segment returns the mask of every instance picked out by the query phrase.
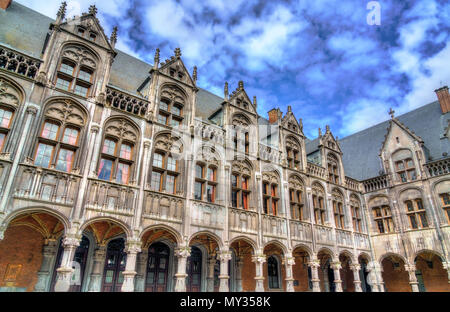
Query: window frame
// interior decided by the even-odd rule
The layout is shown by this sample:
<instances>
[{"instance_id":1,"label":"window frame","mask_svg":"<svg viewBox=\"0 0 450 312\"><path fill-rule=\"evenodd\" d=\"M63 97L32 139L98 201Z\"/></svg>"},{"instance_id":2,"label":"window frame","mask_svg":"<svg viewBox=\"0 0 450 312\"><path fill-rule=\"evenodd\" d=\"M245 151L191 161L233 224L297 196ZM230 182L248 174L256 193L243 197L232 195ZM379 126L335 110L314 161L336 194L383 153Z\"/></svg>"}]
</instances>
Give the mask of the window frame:
<instances>
[{"instance_id":1,"label":"window frame","mask_svg":"<svg viewBox=\"0 0 450 312\"><path fill-rule=\"evenodd\" d=\"M426 229L430 227L430 225L423 202L421 198L417 198L413 199L409 199L404 201L406 215L408 219L410 228L413 229ZM409 204L411 204L411 211Z\"/></svg>"}]
</instances>

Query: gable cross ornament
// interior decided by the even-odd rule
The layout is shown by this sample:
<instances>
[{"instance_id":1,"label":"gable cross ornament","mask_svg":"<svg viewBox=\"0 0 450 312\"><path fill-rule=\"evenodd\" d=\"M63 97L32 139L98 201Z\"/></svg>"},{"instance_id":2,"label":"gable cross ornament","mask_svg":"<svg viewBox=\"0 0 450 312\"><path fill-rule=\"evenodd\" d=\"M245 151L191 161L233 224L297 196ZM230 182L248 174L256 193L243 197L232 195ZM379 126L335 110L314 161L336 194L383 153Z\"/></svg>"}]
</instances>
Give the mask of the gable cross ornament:
<instances>
[{"instance_id":1,"label":"gable cross ornament","mask_svg":"<svg viewBox=\"0 0 450 312\"><path fill-rule=\"evenodd\" d=\"M388 113L390 114L390 115L393 120L395 112L391 107L390 109Z\"/></svg>"}]
</instances>

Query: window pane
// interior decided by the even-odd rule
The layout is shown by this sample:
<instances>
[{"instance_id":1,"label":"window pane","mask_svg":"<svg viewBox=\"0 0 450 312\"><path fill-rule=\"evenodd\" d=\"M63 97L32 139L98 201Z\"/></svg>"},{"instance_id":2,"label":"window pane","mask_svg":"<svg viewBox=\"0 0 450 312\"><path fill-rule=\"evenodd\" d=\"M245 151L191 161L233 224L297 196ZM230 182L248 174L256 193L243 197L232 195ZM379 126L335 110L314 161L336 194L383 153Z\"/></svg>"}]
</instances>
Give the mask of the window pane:
<instances>
[{"instance_id":1,"label":"window pane","mask_svg":"<svg viewBox=\"0 0 450 312\"><path fill-rule=\"evenodd\" d=\"M154 156L153 162L153 166L160 168L164 167L163 166L163 155L161 154L155 153Z\"/></svg>"},{"instance_id":2,"label":"window pane","mask_svg":"<svg viewBox=\"0 0 450 312\"><path fill-rule=\"evenodd\" d=\"M158 116L158 122L165 125L167 124L167 116L160 114Z\"/></svg>"},{"instance_id":3,"label":"window pane","mask_svg":"<svg viewBox=\"0 0 450 312\"><path fill-rule=\"evenodd\" d=\"M151 189L155 191L160 191L161 177L161 173L157 172L153 172L152 174L151 181Z\"/></svg>"},{"instance_id":4,"label":"window pane","mask_svg":"<svg viewBox=\"0 0 450 312\"><path fill-rule=\"evenodd\" d=\"M108 139L105 139L103 147L102 152L103 153L111 155L115 155L116 142L112 140Z\"/></svg>"},{"instance_id":5,"label":"window pane","mask_svg":"<svg viewBox=\"0 0 450 312\"><path fill-rule=\"evenodd\" d=\"M410 218L412 228L416 229L418 227L417 224L415 215L411 215Z\"/></svg>"},{"instance_id":6,"label":"window pane","mask_svg":"<svg viewBox=\"0 0 450 312\"><path fill-rule=\"evenodd\" d=\"M231 177L231 181L232 187L238 187L238 176L236 175L232 175Z\"/></svg>"},{"instance_id":7,"label":"window pane","mask_svg":"<svg viewBox=\"0 0 450 312\"><path fill-rule=\"evenodd\" d=\"M445 205L450 205L450 196L447 194L443 194L442 197L444 204Z\"/></svg>"},{"instance_id":8,"label":"window pane","mask_svg":"<svg viewBox=\"0 0 450 312\"><path fill-rule=\"evenodd\" d=\"M428 227L428 223L427 219L426 214L420 214L420 217L422 225L424 228Z\"/></svg>"},{"instance_id":9,"label":"window pane","mask_svg":"<svg viewBox=\"0 0 450 312\"><path fill-rule=\"evenodd\" d=\"M53 123L47 122L44 125L41 136L44 138L48 139L55 140L57 139L58 129L59 131L59 126Z\"/></svg>"},{"instance_id":10,"label":"window pane","mask_svg":"<svg viewBox=\"0 0 450 312\"><path fill-rule=\"evenodd\" d=\"M168 111L168 104L166 102L162 101L160 101L159 108L163 110Z\"/></svg>"},{"instance_id":11,"label":"window pane","mask_svg":"<svg viewBox=\"0 0 450 312\"><path fill-rule=\"evenodd\" d=\"M2 148L6 137L6 134L4 133L0 133L0 152Z\"/></svg>"},{"instance_id":12,"label":"window pane","mask_svg":"<svg viewBox=\"0 0 450 312\"><path fill-rule=\"evenodd\" d=\"M411 201L408 201L406 202L407 208L408 211L413 211L414 210L413 205Z\"/></svg>"},{"instance_id":13,"label":"window pane","mask_svg":"<svg viewBox=\"0 0 450 312\"><path fill-rule=\"evenodd\" d=\"M408 174L410 179L411 180L413 181L417 179L416 171L415 170L411 170L409 172L408 170Z\"/></svg>"},{"instance_id":14,"label":"window pane","mask_svg":"<svg viewBox=\"0 0 450 312\"><path fill-rule=\"evenodd\" d=\"M91 76L93 75L89 72L82 69L81 69L79 73L78 78L82 79L86 81L91 81Z\"/></svg>"},{"instance_id":15,"label":"window pane","mask_svg":"<svg viewBox=\"0 0 450 312\"><path fill-rule=\"evenodd\" d=\"M7 128L9 128L11 119L12 117L12 112L8 110L2 109L0 109L0 127Z\"/></svg>"},{"instance_id":16,"label":"window pane","mask_svg":"<svg viewBox=\"0 0 450 312\"><path fill-rule=\"evenodd\" d=\"M215 200L215 186L209 185L207 185L207 201L210 202L214 202Z\"/></svg>"},{"instance_id":17,"label":"window pane","mask_svg":"<svg viewBox=\"0 0 450 312\"><path fill-rule=\"evenodd\" d=\"M378 228L380 233L384 233L384 227L383 222L384 221L381 220L377 221Z\"/></svg>"},{"instance_id":18,"label":"window pane","mask_svg":"<svg viewBox=\"0 0 450 312\"><path fill-rule=\"evenodd\" d=\"M62 63L60 69L60 71L70 75L72 76L73 75L74 67L70 64L66 63Z\"/></svg>"},{"instance_id":19,"label":"window pane","mask_svg":"<svg viewBox=\"0 0 450 312\"><path fill-rule=\"evenodd\" d=\"M41 167L48 168L50 163L51 158L54 147L51 145L40 143L36 154L35 165Z\"/></svg>"},{"instance_id":20,"label":"window pane","mask_svg":"<svg viewBox=\"0 0 450 312\"><path fill-rule=\"evenodd\" d=\"M73 163L74 157L74 151L65 149L60 149L56 166L56 169L61 171L70 172Z\"/></svg>"},{"instance_id":21,"label":"window pane","mask_svg":"<svg viewBox=\"0 0 450 312\"><path fill-rule=\"evenodd\" d=\"M89 89L88 88L77 84L75 87L74 92L74 93L84 97L86 97Z\"/></svg>"},{"instance_id":22,"label":"window pane","mask_svg":"<svg viewBox=\"0 0 450 312\"><path fill-rule=\"evenodd\" d=\"M171 110L172 113L178 116L182 115L181 114L181 111L179 107L175 106L173 106Z\"/></svg>"},{"instance_id":23,"label":"window pane","mask_svg":"<svg viewBox=\"0 0 450 312\"><path fill-rule=\"evenodd\" d=\"M244 192L242 192L242 205L244 209L248 209L248 194Z\"/></svg>"},{"instance_id":24,"label":"window pane","mask_svg":"<svg viewBox=\"0 0 450 312\"><path fill-rule=\"evenodd\" d=\"M132 146L131 146L127 144L122 144L121 146L120 153L120 157L124 159L131 160L132 158Z\"/></svg>"},{"instance_id":25,"label":"window pane","mask_svg":"<svg viewBox=\"0 0 450 312\"><path fill-rule=\"evenodd\" d=\"M176 171L177 169L177 165L176 167L177 163L176 160L172 157L168 157L167 170Z\"/></svg>"},{"instance_id":26,"label":"window pane","mask_svg":"<svg viewBox=\"0 0 450 312\"><path fill-rule=\"evenodd\" d=\"M277 195L277 187L274 185L272 185L271 188L271 196L272 196L276 197Z\"/></svg>"},{"instance_id":27,"label":"window pane","mask_svg":"<svg viewBox=\"0 0 450 312\"><path fill-rule=\"evenodd\" d=\"M172 127L176 127L180 126L181 122L180 121L176 119L172 119L171 121L171 125Z\"/></svg>"},{"instance_id":28,"label":"window pane","mask_svg":"<svg viewBox=\"0 0 450 312\"><path fill-rule=\"evenodd\" d=\"M203 177L203 168L202 166L197 164L196 167L196 178L198 178L202 179Z\"/></svg>"},{"instance_id":29,"label":"window pane","mask_svg":"<svg viewBox=\"0 0 450 312\"><path fill-rule=\"evenodd\" d=\"M241 184L242 189L247 190L248 190L248 178L246 177L242 177L242 184L241 182L242 186Z\"/></svg>"},{"instance_id":30,"label":"window pane","mask_svg":"<svg viewBox=\"0 0 450 312\"><path fill-rule=\"evenodd\" d=\"M232 191L232 207L237 208L237 191Z\"/></svg>"},{"instance_id":31,"label":"window pane","mask_svg":"<svg viewBox=\"0 0 450 312\"><path fill-rule=\"evenodd\" d=\"M65 80L59 77L57 78L56 87L57 87L64 90L68 91L69 90L70 82L70 81Z\"/></svg>"},{"instance_id":32,"label":"window pane","mask_svg":"<svg viewBox=\"0 0 450 312\"><path fill-rule=\"evenodd\" d=\"M170 192L171 193L175 193L175 177L170 175L167 175L166 180L166 191Z\"/></svg>"},{"instance_id":33,"label":"window pane","mask_svg":"<svg viewBox=\"0 0 450 312\"><path fill-rule=\"evenodd\" d=\"M66 128L64 132L63 138L62 142L68 144L72 145L76 145L77 144L79 131L73 128Z\"/></svg>"},{"instance_id":34,"label":"window pane","mask_svg":"<svg viewBox=\"0 0 450 312\"><path fill-rule=\"evenodd\" d=\"M113 162L110 160L105 159L101 159L99 171L99 179L108 180L110 180L112 171L112 166Z\"/></svg>"},{"instance_id":35,"label":"window pane","mask_svg":"<svg viewBox=\"0 0 450 312\"><path fill-rule=\"evenodd\" d=\"M403 170L404 168L404 163L401 161L400 161L396 163L397 165L397 169L399 170Z\"/></svg>"},{"instance_id":36,"label":"window pane","mask_svg":"<svg viewBox=\"0 0 450 312\"><path fill-rule=\"evenodd\" d=\"M402 182L407 182L406 173L405 172L401 172L403 173L399 173L401 174L399 175Z\"/></svg>"},{"instance_id":37,"label":"window pane","mask_svg":"<svg viewBox=\"0 0 450 312\"><path fill-rule=\"evenodd\" d=\"M409 160L406 160L406 166L409 168L413 167L414 165L413 161L411 159L407 159Z\"/></svg>"},{"instance_id":38,"label":"window pane","mask_svg":"<svg viewBox=\"0 0 450 312\"><path fill-rule=\"evenodd\" d=\"M126 184L128 183L130 167L128 164L120 163L118 165L116 178L116 182L124 184Z\"/></svg>"},{"instance_id":39,"label":"window pane","mask_svg":"<svg viewBox=\"0 0 450 312\"><path fill-rule=\"evenodd\" d=\"M201 200L202 194L202 183L198 182L195 182L194 198L197 200Z\"/></svg>"},{"instance_id":40,"label":"window pane","mask_svg":"<svg viewBox=\"0 0 450 312\"><path fill-rule=\"evenodd\" d=\"M207 170L207 178L209 181L213 181L217 180L215 178L216 173L215 175L215 169L208 167Z\"/></svg>"},{"instance_id":41,"label":"window pane","mask_svg":"<svg viewBox=\"0 0 450 312\"><path fill-rule=\"evenodd\" d=\"M423 210L423 205L421 200L418 200L416 201L418 210Z\"/></svg>"}]
</instances>

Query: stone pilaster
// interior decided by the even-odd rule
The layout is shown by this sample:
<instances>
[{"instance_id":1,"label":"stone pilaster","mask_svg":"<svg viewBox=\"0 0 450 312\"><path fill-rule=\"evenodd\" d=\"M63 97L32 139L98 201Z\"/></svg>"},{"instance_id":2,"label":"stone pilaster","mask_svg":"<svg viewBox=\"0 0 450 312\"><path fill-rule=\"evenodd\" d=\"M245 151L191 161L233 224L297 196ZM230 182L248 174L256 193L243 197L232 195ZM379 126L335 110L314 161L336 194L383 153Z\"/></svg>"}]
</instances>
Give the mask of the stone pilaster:
<instances>
[{"instance_id":1,"label":"stone pilaster","mask_svg":"<svg viewBox=\"0 0 450 312\"><path fill-rule=\"evenodd\" d=\"M446 271L447 269L448 279L448 283L450 283L450 262L443 262L442 265L443 263L443 267Z\"/></svg>"},{"instance_id":2,"label":"stone pilaster","mask_svg":"<svg viewBox=\"0 0 450 312\"><path fill-rule=\"evenodd\" d=\"M340 275L340 270L342 267L341 263L339 262L333 262L331 265L332 270L333 268L334 277L335 291L337 292L341 292L343 291L342 286L342 281Z\"/></svg>"},{"instance_id":3,"label":"stone pilaster","mask_svg":"<svg viewBox=\"0 0 450 312\"><path fill-rule=\"evenodd\" d=\"M135 278L136 279L135 284L135 292L144 292L145 290L145 279L147 266L148 258L148 254L147 250L144 250L137 255L137 259L136 270L137 274Z\"/></svg>"},{"instance_id":4,"label":"stone pilaster","mask_svg":"<svg viewBox=\"0 0 450 312\"><path fill-rule=\"evenodd\" d=\"M138 241L132 241L127 244L126 252L127 254L126 264L125 269L122 273L124 277L124 281L121 288L121 292L134 292L134 280L137 273L136 270L136 264L137 254L141 251L140 247L141 243Z\"/></svg>"},{"instance_id":5,"label":"stone pilaster","mask_svg":"<svg viewBox=\"0 0 450 312\"><path fill-rule=\"evenodd\" d=\"M220 273L219 277L220 281L219 292L229 292L229 279L228 268L228 264L232 257L230 251L223 251L219 254L220 266Z\"/></svg>"},{"instance_id":6,"label":"stone pilaster","mask_svg":"<svg viewBox=\"0 0 450 312\"><path fill-rule=\"evenodd\" d=\"M101 287L103 271L106 254L106 246L101 245L101 246L96 247L98 248L94 251L93 260L93 265L89 283L88 290L90 292L99 292L101 291Z\"/></svg>"},{"instance_id":7,"label":"stone pilaster","mask_svg":"<svg viewBox=\"0 0 450 312\"><path fill-rule=\"evenodd\" d=\"M263 269L263 265L266 261L266 257L263 253L252 257L252 262L254 262L256 266L256 277L255 275L256 284L255 291L258 292L264 292L264 282Z\"/></svg>"},{"instance_id":8,"label":"stone pilaster","mask_svg":"<svg viewBox=\"0 0 450 312\"><path fill-rule=\"evenodd\" d=\"M320 281L318 273L318 269L320 268L320 264L319 260L313 260L309 262L308 265L311 269L311 276L312 276L311 280L313 287L313 292L320 292Z\"/></svg>"},{"instance_id":9,"label":"stone pilaster","mask_svg":"<svg viewBox=\"0 0 450 312\"><path fill-rule=\"evenodd\" d=\"M186 290L186 279L187 275L186 272L187 258L190 256L191 248L187 246L183 247L180 247L175 250L175 254L178 259L178 263L177 272L175 275L176 281L175 288L175 292L185 292Z\"/></svg>"},{"instance_id":10,"label":"stone pilaster","mask_svg":"<svg viewBox=\"0 0 450 312\"><path fill-rule=\"evenodd\" d=\"M33 291L38 292L42 292L49 291L47 287L49 285L49 281L51 277L52 270L51 269L51 265L52 261L56 256L58 248L57 240L49 240L43 247L43 257L41 267L38 273L38 280Z\"/></svg>"},{"instance_id":11,"label":"stone pilaster","mask_svg":"<svg viewBox=\"0 0 450 312\"><path fill-rule=\"evenodd\" d=\"M235 277L236 283L236 291L238 292L242 292L243 290L242 277L242 273L243 265L244 263L242 259L238 258L237 260L236 258L235 265L236 269L235 271L236 279Z\"/></svg>"},{"instance_id":12,"label":"stone pilaster","mask_svg":"<svg viewBox=\"0 0 450 312\"><path fill-rule=\"evenodd\" d=\"M350 267L350 268L353 272L354 278L354 282L355 292L362 292L361 282L359 273L361 269L361 266L358 264L352 264Z\"/></svg>"},{"instance_id":13,"label":"stone pilaster","mask_svg":"<svg viewBox=\"0 0 450 312\"><path fill-rule=\"evenodd\" d=\"M207 264L207 292L214 292L214 270L216 262L216 260L215 256L212 256L208 259Z\"/></svg>"},{"instance_id":14,"label":"stone pilaster","mask_svg":"<svg viewBox=\"0 0 450 312\"><path fill-rule=\"evenodd\" d=\"M73 259L76 249L79 245L80 239L73 236L66 236L63 241L63 247L64 249L61 262L61 266L57 270L57 280L55 286L55 292L65 292L69 291L71 284L72 274L74 271L72 264Z\"/></svg>"},{"instance_id":15,"label":"stone pilaster","mask_svg":"<svg viewBox=\"0 0 450 312\"><path fill-rule=\"evenodd\" d=\"M419 292L418 282L415 274L416 270L416 266L414 265L405 265L405 269L408 273L409 277L409 282L411 286L413 292Z\"/></svg>"},{"instance_id":16,"label":"stone pilaster","mask_svg":"<svg viewBox=\"0 0 450 312\"><path fill-rule=\"evenodd\" d=\"M293 265L295 265L295 259L291 256L293 255L287 255L285 259L286 275L286 291L289 292L294 292L294 281L292 269Z\"/></svg>"}]
</instances>

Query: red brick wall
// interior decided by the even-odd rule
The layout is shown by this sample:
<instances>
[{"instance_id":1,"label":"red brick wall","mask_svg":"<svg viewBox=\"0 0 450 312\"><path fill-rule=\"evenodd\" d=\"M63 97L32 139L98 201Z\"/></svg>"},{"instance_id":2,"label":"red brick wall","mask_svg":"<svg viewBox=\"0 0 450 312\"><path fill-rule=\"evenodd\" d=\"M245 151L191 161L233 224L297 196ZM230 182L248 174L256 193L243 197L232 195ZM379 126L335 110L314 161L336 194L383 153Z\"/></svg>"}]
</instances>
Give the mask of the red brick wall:
<instances>
[{"instance_id":1,"label":"red brick wall","mask_svg":"<svg viewBox=\"0 0 450 312\"><path fill-rule=\"evenodd\" d=\"M348 292L353 292L355 291L354 284L354 278L353 273L348 266L345 267L340 270L341 281L342 280L343 281L342 285L343 291Z\"/></svg>"},{"instance_id":2,"label":"red brick wall","mask_svg":"<svg viewBox=\"0 0 450 312\"><path fill-rule=\"evenodd\" d=\"M4 10L6 10L9 6L11 4L12 0L0 0L0 8Z\"/></svg>"},{"instance_id":3,"label":"red brick wall","mask_svg":"<svg viewBox=\"0 0 450 312\"><path fill-rule=\"evenodd\" d=\"M309 290L308 287L308 270L307 265L305 268L301 262L300 258L296 258L295 260L296 264L293 267L293 279L298 280L299 284L298 286L294 286L294 290L297 292L304 292Z\"/></svg>"},{"instance_id":4,"label":"red brick wall","mask_svg":"<svg viewBox=\"0 0 450 312\"><path fill-rule=\"evenodd\" d=\"M419 257L416 262L416 268L422 272L425 288L427 292L450 292L450 285L448 282L447 271L444 269L440 260L437 256L432 257L433 266L432 270L423 259Z\"/></svg>"},{"instance_id":5,"label":"red brick wall","mask_svg":"<svg viewBox=\"0 0 450 312\"><path fill-rule=\"evenodd\" d=\"M252 262L252 259L250 254L243 256L243 258L244 262L242 270L242 283L243 291L249 291L253 292L255 289L256 284L255 280L256 272L255 263Z\"/></svg>"},{"instance_id":6,"label":"red brick wall","mask_svg":"<svg viewBox=\"0 0 450 312\"><path fill-rule=\"evenodd\" d=\"M22 268L13 287L26 288L30 292L34 290L34 286L37 281L37 273L40 268L42 260L42 249L44 242L44 240L41 234L29 227L25 226L14 226L7 229L5 233L4 239L0 241L0 287L4 287L5 283L4 279L8 264L21 264Z\"/></svg>"},{"instance_id":7,"label":"red brick wall","mask_svg":"<svg viewBox=\"0 0 450 312\"><path fill-rule=\"evenodd\" d=\"M392 262L386 259L382 261L383 270L382 275L385 286L387 292L412 292L411 287L409 283L409 274L405 271L403 263L400 263L400 268L397 268L394 270Z\"/></svg>"}]
</instances>

